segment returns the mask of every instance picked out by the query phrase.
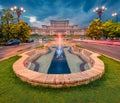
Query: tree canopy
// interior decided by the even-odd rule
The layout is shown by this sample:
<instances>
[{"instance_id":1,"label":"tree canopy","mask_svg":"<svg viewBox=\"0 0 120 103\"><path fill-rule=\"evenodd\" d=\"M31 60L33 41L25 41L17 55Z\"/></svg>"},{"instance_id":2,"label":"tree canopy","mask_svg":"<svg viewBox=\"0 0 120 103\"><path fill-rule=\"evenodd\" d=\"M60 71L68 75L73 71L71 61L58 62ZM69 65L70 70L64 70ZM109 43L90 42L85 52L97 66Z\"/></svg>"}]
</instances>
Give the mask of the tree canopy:
<instances>
[{"instance_id":1,"label":"tree canopy","mask_svg":"<svg viewBox=\"0 0 120 103\"><path fill-rule=\"evenodd\" d=\"M112 20L108 20L102 23L102 21L98 19L96 19L92 21L89 26L86 32L87 36L93 39L93 38L96 39L101 39L99 38L103 37L107 39L108 38L112 39L116 37L120 37L120 23L116 22Z\"/></svg>"},{"instance_id":2,"label":"tree canopy","mask_svg":"<svg viewBox=\"0 0 120 103\"><path fill-rule=\"evenodd\" d=\"M102 35L103 34L102 29L102 23L100 19L96 19L94 20L90 23L89 28L88 28L86 33L88 37L89 36L91 38L100 39L100 38Z\"/></svg>"},{"instance_id":3,"label":"tree canopy","mask_svg":"<svg viewBox=\"0 0 120 103\"><path fill-rule=\"evenodd\" d=\"M15 39L15 38L19 39L23 42L27 41L25 40L28 39L30 37L31 29L31 28L25 21L21 21L18 23L17 24L16 14L12 11L9 9L5 9L4 8L3 13L0 17L0 41L4 42L11 39Z\"/></svg>"}]
</instances>

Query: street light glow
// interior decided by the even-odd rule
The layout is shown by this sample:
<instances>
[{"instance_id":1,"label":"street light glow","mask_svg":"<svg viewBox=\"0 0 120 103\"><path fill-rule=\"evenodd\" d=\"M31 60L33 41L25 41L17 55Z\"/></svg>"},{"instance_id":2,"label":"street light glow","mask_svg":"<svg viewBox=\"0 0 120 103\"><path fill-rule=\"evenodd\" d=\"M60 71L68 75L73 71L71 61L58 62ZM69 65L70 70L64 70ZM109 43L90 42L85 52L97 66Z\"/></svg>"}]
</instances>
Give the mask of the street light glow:
<instances>
[{"instance_id":1,"label":"street light glow","mask_svg":"<svg viewBox=\"0 0 120 103\"><path fill-rule=\"evenodd\" d=\"M9 9L12 11L15 9L13 8Z\"/></svg>"},{"instance_id":2,"label":"street light glow","mask_svg":"<svg viewBox=\"0 0 120 103\"><path fill-rule=\"evenodd\" d=\"M17 9L17 6L14 6L14 9Z\"/></svg>"},{"instance_id":3,"label":"street light glow","mask_svg":"<svg viewBox=\"0 0 120 103\"><path fill-rule=\"evenodd\" d=\"M118 14L119 13L116 12L112 13L112 16L116 18L116 22L118 22Z\"/></svg>"},{"instance_id":4,"label":"street light glow","mask_svg":"<svg viewBox=\"0 0 120 103\"><path fill-rule=\"evenodd\" d=\"M23 12L26 12L26 10L23 10Z\"/></svg>"},{"instance_id":5,"label":"street light glow","mask_svg":"<svg viewBox=\"0 0 120 103\"><path fill-rule=\"evenodd\" d=\"M102 6L102 9L105 9L105 6Z\"/></svg>"},{"instance_id":6,"label":"street light glow","mask_svg":"<svg viewBox=\"0 0 120 103\"><path fill-rule=\"evenodd\" d=\"M118 13L115 13L115 17L117 14Z\"/></svg>"},{"instance_id":7,"label":"street light glow","mask_svg":"<svg viewBox=\"0 0 120 103\"><path fill-rule=\"evenodd\" d=\"M20 7L15 6L13 7L9 10L16 12L18 18L18 22L19 24L19 20L22 13L26 11L25 10L23 7L18 8Z\"/></svg>"},{"instance_id":8,"label":"street light glow","mask_svg":"<svg viewBox=\"0 0 120 103\"><path fill-rule=\"evenodd\" d=\"M108 9L104 6L103 6L100 8L97 7L92 11L95 12L98 14L100 20L101 18L101 17L104 11Z\"/></svg>"},{"instance_id":9,"label":"street light glow","mask_svg":"<svg viewBox=\"0 0 120 103\"><path fill-rule=\"evenodd\" d=\"M97 6L95 10L97 11L99 8Z\"/></svg>"},{"instance_id":10,"label":"street light glow","mask_svg":"<svg viewBox=\"0 0 120 103\"><path fill-rule=\"evenodd\" d=\"M92 11L95 12L95 9Z\"/></svg>"},{"instance_id":11,"label":"street light glow","mask_svg":"<svg viewBox=\"0 0 120 103\"><path fill-rule=\"evenodd\" d=\"M112 13L112 16L117 16L119 14L115 12L116 13Z\"/></svg>"},{"instance_id":12,"label":"street light glow","mask_svg":"<svg viewBox=\"0 0 120 103\"><path fill-rule=\"evenodd\" d=\"M22 7L19 9L22 11L25 9Z\"/></svg>"}]
</instances>

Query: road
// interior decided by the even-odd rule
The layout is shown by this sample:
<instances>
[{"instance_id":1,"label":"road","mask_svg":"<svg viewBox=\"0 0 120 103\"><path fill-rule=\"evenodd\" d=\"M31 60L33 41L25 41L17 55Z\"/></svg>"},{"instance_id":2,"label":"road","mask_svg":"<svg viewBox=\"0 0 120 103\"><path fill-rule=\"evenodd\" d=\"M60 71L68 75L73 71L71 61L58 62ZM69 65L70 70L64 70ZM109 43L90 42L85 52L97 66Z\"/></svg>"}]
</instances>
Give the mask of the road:
<instances>
[{"instance_id":1,"label":"road","mask_svg":"<svg viewBox=\"0 0 120 103\"><path fill-rule=\"evenodd\" d=\"M100 53L104 54L113 58L120 60L120 46L111 45L99 44L90 43L79 41L80 42L75 42L78 44L82 46L87 49L94 51L96 51Z\"/></svg>"},{"instance_id":2,"label":"road","mask_svg":"<svg viewBox=\"0 0 120 103\"><path fill-rule=\"evenodd\" d=\"M20 45L6 46L0 46L0 60L2 60L4 58L10 57L14 55L16 55L22 52L35 47L36 46L40 45L39 41L35 40L34 42L30 43L21 43Z\"/></svg>"},{"instance_id":3,"label":"road","mask_svg":"<svg viewBox=\"0 0 120 103\"><path fill-rule=\"evenodd\" d=\"M87 49L94 51L96 51L100 53L104 54L113 58L120 60L120 46L118 46L110 45L112 46L100 44L89 43L80 41L79 42L75 42L78 44L82 46ZM0 46L0 60L3 60L1 59L9 57L15 55L16 55L22 52L35 47L36 46L40 45L39 41L34 41L34 43L24 43L19 45L9 46Z\"/></svg>"}]
</instances>

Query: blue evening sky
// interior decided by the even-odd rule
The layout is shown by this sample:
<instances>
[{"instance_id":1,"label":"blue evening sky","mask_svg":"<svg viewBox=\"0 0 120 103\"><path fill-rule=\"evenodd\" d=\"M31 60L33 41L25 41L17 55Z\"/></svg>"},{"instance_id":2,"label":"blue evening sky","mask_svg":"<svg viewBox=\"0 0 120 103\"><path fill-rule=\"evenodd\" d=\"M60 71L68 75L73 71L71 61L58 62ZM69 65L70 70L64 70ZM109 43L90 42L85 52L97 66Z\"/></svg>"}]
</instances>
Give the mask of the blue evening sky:
<instances>
[{"instance_id":1,"label":"blue evening sky","mask_svg":"<svg viewBox=\"0 0 120 103\"><path fill-rule=\"evenodd\" d=\"M116 19L111 16L111 15L113 12L117 12L119 16L120 12L120 0L0 0L0 10L1 12L3 8L10 8L15 5L19 7L24 7L26 11L26 12L21 15L21 19L26 21L32 26L37 26L39 27L44 24L49 24L49 21L52 20L66 20L66 19L71 21L71 24L76 24L80 26L80 27L84 26L88 26L88 25L94 18L98 18L98 15L95 13L93 11L94 8L103 6L103 5L107 7L107 9L102 16L102 20L104 21L108 19Z\"/></svg>"}]
</instances>

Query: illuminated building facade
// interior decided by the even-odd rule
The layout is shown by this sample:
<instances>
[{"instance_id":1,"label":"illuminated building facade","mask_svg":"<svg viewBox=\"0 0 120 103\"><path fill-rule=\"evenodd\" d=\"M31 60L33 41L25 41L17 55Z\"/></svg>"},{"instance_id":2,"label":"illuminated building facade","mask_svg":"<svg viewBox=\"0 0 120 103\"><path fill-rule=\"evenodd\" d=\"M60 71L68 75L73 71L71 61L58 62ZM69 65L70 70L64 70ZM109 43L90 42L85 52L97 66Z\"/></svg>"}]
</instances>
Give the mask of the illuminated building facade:
<instances>
[{"instance_id":1,"label":"illuminated building facade","mask_svg":"<svg viewBox=\"0 0 120 103\"><path fill-rule=\"evenodd\" d=\"M85 27L84 29L79 28L77 25L71 25L69 24L69 20L51 20L50 23L50 25L42 25L42 27L40 28L33 27L32 29L34 33L36 33L44 35L57 35L59 32L63 34L61 35L85 35L85 29L86 31Z\"/></svg>"}]
</instances>

